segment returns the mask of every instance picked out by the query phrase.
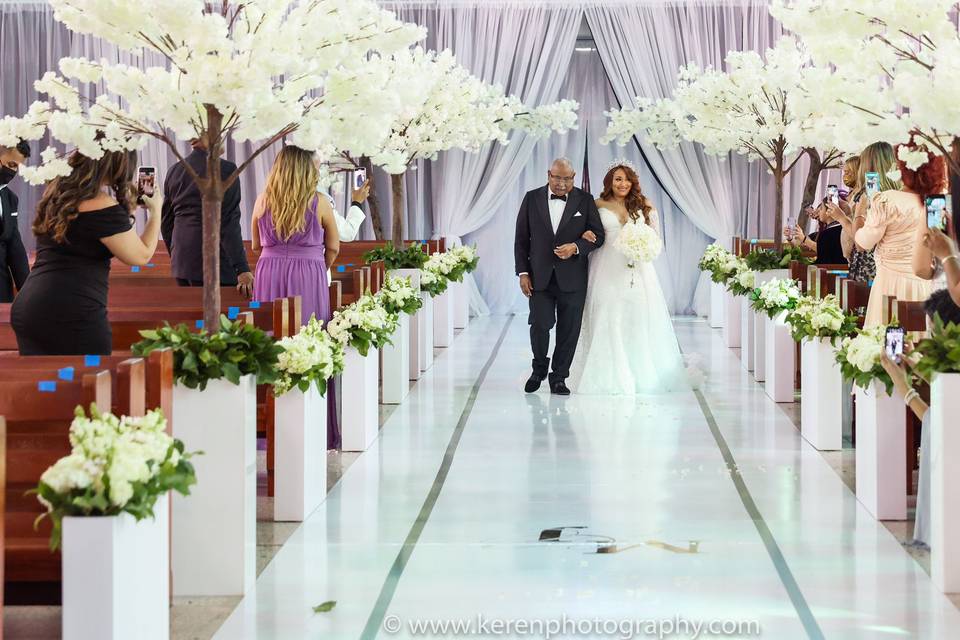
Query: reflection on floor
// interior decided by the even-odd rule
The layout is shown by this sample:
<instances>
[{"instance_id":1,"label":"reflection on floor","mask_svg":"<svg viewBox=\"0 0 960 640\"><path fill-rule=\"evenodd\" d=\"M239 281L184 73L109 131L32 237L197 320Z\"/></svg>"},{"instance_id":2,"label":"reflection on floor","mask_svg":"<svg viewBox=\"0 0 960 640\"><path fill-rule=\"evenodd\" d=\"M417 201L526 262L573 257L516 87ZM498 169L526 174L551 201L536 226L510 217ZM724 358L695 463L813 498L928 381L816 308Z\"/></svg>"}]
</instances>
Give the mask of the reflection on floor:
<instances>
[{"instance_id":1,"label":"reflection on floor","mask_svg":"<svg viewBox=\"0 0 960 640\"><path fill-rule=\"evenodd\" d=\"M700 353L710 376L701 391L636 398L525 396L521 389L529 361L526 326L520 317L476 319L415 387L408 401L385 418L380 440L365 454L342 461L342 475L322 508L301 527L258 524L262 570L255 590L228 615L235 601L178 602L173 611L175 638L371 638L399 623L398 637L411 637L410 624L418 620L522 620L601 619L615 621L675 618L741 623L744 637L758 624L765 638L956 637L960 612L930 585L921 553L912 558L897 540L908 538L913 523L878 524L860 507L852 493L852 450L821 455L799 439L796 405L774 406L714 331L699 321L677 320L678 336L685 353ZM335 600L333 611L315 614L313 606Z\"/></svg>"}]
</instances>

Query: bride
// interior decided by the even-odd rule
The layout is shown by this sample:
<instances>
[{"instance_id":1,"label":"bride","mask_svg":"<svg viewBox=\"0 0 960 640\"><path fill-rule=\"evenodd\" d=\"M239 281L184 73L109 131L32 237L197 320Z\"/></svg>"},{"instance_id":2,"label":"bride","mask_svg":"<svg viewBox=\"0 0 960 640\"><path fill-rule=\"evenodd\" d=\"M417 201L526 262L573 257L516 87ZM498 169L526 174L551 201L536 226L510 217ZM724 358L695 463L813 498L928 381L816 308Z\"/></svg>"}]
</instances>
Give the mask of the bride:
<instances>
[{"instance_id":1,"label":"bride","mask_svg":"<svg viewBox=\"0 0 960 640\"><path fill-rule=\"evenodd\" d=\"M660 234L658 214L641 190L637 173L628 161L616 161L604 176L602 195L596 202L606 236L604 244L589 255L589 279L580 340L571 369L570 379L572 391L584 394L625 395L689 388L683 363L667 306L652 263L641 263L631 268L626 257L616 247L616 238L626 224L647 224ZM589 230L583 237L589 241L595 241Z\"/></svg>"}]
</instances>

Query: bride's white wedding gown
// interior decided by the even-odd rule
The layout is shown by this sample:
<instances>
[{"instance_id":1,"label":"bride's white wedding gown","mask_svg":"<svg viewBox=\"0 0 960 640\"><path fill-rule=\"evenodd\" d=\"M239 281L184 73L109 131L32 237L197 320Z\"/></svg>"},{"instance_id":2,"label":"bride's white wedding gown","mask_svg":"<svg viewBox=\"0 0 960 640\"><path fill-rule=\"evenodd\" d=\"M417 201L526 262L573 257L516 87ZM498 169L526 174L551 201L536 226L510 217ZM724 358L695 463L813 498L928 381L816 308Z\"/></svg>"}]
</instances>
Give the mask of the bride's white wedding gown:
<instances>
[{"instance_id":1,"label":"bride's white wedding gown","mask_svg":"<svg viewBox=\"0 0 960 640\"><path fill-rule=\"evenodd\" d=\"M606 237L603 245L589 255L589 279L580 339L571 369L569 385L574 392L584 394L625 395L676 390L690 387L669 313L654 267L651 263L641 263L630 269L627 258L613 245L623 227L616 212L601 207L599 211ZM650 226L660 233L656 210L651 212Z\"/></svg>"}]
</instances>

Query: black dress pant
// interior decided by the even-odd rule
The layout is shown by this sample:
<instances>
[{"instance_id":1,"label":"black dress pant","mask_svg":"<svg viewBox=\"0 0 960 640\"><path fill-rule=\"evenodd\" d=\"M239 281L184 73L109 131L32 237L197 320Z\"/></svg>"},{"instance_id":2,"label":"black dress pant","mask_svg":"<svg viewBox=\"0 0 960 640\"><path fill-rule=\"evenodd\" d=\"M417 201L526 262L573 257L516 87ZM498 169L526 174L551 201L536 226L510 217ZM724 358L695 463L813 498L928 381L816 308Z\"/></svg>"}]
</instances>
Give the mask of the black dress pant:
<instances>
[{"instance_id":1,"label":"black dress pant","mask_svg":"<svg viewBox=\"0 0 960 640\"><path fill-rule=\"evenodd\" d=\"M586 290L568 292L562 291L553 275L546 289L533 292L530 301L530 314L529 318L531 346L534 355L533 362L533 374L541 378L547 378L550 362L548 355L550 339L550 331L556 324L556 343L553 354L552 371L548 376L551 383L564 381L568 376L579 338L586 295Z\"/></svg>"}]
</instances>

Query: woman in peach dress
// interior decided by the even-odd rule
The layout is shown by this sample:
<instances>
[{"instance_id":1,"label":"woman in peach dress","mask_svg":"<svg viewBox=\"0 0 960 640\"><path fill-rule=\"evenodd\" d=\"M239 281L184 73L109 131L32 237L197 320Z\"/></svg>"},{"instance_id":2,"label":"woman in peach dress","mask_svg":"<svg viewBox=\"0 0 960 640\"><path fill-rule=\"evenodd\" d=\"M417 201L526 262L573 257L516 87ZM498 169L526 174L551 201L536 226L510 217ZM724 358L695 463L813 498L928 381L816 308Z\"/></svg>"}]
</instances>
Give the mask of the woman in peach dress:
<instances>
[{"instance_id":1,"label":"woman in peach dress","mask_svg":"<svg viewBox=\"0 0 960 640\"><path fill-rule=\"evenodd\" d=\"M874 249L877 269L867 308L865 327L870 328L883 324L884 296L894 296L901 301L925 301L931 293L931 282L915 276L912 260L919 230L926 226L925 196L943 193L946 187L946 168L943 158L928 153L928 162L916 170L909 170L901 160L899 164L904 189L882 192L873 199L864 225L855 235L856 246L864 250Z\"/></svg>"}]
</instances>

